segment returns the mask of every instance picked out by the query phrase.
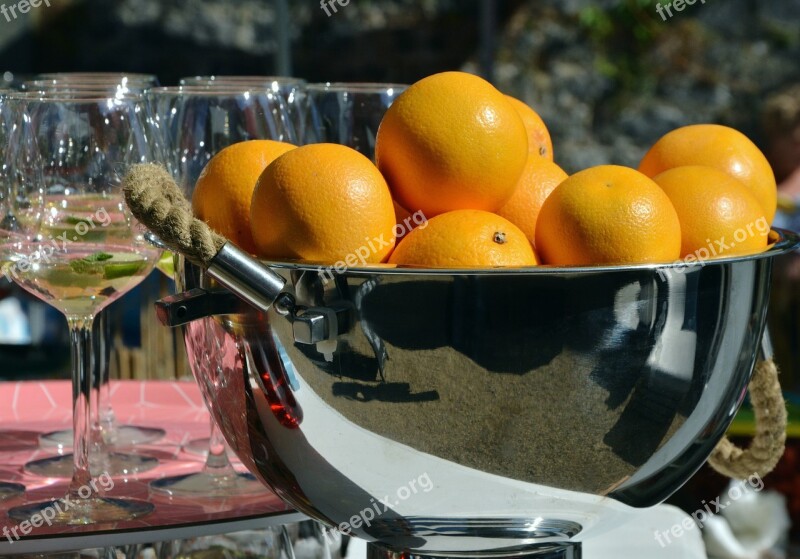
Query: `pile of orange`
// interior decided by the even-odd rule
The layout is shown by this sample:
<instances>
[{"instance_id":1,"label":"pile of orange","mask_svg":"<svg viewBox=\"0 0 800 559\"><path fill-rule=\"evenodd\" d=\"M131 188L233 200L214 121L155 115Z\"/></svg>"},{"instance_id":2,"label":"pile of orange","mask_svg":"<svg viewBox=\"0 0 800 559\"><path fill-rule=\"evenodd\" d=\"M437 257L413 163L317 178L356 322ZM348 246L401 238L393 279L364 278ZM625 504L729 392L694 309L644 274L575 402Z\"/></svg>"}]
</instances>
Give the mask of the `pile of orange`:
<instances>
[{"instance_id":1,"label":"pile of orange","mask_svg":"<svg viewBox=\"0 0 800 559\"><path fill-rule=\"evenodd\" d=\"M376 137L375 163L347 146L320 144L297 147L278 142L250 141L228 147L211 160L197 184L192 202L197 215L243 248L260 257L273 260L298 260L339 267L382 263L431 268L525 267L540 264L571 266L653 263L698 260L757 252L767 247L769 226L776 210L776 179L765 157L749 139L732 128L716 125L692 125L665 134L648 152L637 169L605 164L568 175L554 161L553 145L546 124L531 107L502 93L480 77L460 72L447 72L423 78L400 95L386 113Z\"/></svg>"}]
</instances>

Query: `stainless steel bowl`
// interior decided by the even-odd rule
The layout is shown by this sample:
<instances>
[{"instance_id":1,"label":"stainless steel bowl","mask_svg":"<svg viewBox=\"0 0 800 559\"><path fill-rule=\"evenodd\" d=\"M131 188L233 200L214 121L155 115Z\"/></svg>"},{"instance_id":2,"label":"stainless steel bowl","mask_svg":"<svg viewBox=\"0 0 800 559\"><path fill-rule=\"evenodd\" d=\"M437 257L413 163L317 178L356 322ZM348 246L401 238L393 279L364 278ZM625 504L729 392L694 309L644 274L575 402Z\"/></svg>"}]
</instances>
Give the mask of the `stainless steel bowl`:
<instances>
[{"instance_id":1,"label":"stainless steel bowl","mask_svg":"<svg viewBox=\"0 0 800 559\"><path fill-rule=\"evenodd\" d=\"M617 525L636 509L658 504L676 490L703 464L733 418L745 394L764 327L773 258L798 246L797 236L773 230L776 243L764 254L685 265L470 271L391 269L351 269L335 276L308 265L271 264L288 281L289 291L266 315L234 304L229 294L217 292L174 300L164 312L185 317L226 312L187 323L185 337L191 364L213 414L235 452L247 467L294 507L319 520L391 550L436 555L530 553L581 540ZM203 285L196 269L183 269L187 289Z\"/></svg>"}]
</instances>

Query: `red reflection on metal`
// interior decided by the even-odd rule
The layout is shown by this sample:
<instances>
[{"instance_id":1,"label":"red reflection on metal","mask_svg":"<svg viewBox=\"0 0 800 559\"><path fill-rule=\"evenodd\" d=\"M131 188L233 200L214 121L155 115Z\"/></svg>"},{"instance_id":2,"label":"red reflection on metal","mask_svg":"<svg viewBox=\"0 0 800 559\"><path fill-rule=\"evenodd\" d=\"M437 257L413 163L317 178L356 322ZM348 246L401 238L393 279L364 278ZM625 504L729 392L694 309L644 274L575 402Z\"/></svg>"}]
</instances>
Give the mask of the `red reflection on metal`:
<instances>
[{"instance_id":1,"label":"red reflection on metal","mask_svg":"<svg viewBox=\"0 0 800 559\"><path fill-rule=\"evenodd\" d=\"M269 406L277 420L285 427L292 429L299 427L303 417L302 409L295 399L287 378L287 373L273 339L269 332L259 332L259 335L252 338L248 337L247 342L251 349L256 371L262 381Z\"/></svg>"}]
</instances>

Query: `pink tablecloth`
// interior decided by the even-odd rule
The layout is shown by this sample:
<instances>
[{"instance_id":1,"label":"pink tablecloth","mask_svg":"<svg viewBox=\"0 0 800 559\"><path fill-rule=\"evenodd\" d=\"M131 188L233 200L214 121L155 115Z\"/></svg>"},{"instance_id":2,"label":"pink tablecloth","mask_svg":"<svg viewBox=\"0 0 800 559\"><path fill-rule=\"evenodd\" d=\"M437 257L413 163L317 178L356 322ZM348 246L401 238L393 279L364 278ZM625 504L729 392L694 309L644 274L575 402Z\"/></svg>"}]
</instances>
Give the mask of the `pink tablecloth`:
<instances>
[{"instance_id":1,"label":"pink tablecloth","mask_svg":"<svg viewBox=\"0 0 800 559\"><path fill-rule=\"evenodd\" d=\"M112 402L118 420L122 423L163 428L167 431L167 436L153 444L136 448L137 452L158 458L160 464L158 468L130 478L116 478L109 496L150 500L157 506L154 513L135 521L64 529L42 527L34 529L29 538L36 538L50 534L72 535L124 530L145 530L149 528L220 522L230 519L279 514L289 509L272 493L230 499L181 499L150 496L147 482L164 476L191 473L202 468L203 457L182 452L181 445L189 440L208 436L209 416L197 387L193 382L141 381L123 381L112 384ZM29 460L53 455L54 451L38 446L38 434L71 427L71 413L70 384L65 381L0 382L0 481L22 482L27 488L26 496L0 502L0 528L17 526L17 522L5 515L8 508L25 503L61 497L65 492L67 480L35 477L24 472L23 465ZM3 536L0 540L0 552L8 540Z\"/></svg>"}]
</instances>

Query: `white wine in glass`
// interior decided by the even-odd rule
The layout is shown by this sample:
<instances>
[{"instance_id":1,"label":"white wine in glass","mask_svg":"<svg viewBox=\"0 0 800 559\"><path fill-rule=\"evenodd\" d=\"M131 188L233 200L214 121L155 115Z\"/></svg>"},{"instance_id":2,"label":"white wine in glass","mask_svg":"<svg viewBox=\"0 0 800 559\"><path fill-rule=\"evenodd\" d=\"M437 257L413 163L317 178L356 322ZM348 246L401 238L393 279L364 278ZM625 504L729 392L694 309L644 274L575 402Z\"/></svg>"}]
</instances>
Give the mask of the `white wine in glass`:
<instances>
[{"instance_id":1,"label":"white wine in glass","mask_svg":"<svg viewBox=\"0 0 800 559\"><path fill-rule=\"evenodd\" d=\"M40 231L40 237L58 243L72 239L95 243L113 243L118 239L124 241L130 236L129 217L121 199L97 194L78 194L66 196L48 196ZM100 429L105 445L110 448L123 447L154 441L165 435L162 429L128 425L117 425L110 404L110 386L108 382L108 360L105 355L109 337L105 330L105 315L101 314L97 319L93 334L96 376L98 395L98 408L95 412L94 427ZM93 460L102 462L105 469L114 475L140 473L155 468L158 464L156 459L132 453L114 452L110 454L104 448L92 455ZM71 464L61 456L29 463L25 467L32 473L49 477L62 477L69 475ZM39 435L42 446L63 449L72 446L73 434L71 430L60 430Z\"/></svg>"}]
</instances>

